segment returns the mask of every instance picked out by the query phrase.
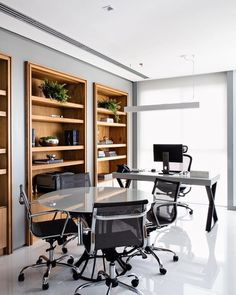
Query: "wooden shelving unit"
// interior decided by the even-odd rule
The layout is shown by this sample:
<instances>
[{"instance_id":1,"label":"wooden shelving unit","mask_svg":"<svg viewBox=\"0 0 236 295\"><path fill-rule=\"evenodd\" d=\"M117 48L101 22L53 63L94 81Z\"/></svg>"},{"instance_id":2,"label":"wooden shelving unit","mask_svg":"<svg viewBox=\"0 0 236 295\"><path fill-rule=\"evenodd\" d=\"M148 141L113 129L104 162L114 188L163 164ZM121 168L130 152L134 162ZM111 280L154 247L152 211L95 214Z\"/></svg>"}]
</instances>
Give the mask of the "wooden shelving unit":
<instances>
[{"instance_id":1,"label":"wooden shelving unit","mask_svg":"<svg viewBox=\"0 0 236 295\"><path fill-rule=\"evenodd\" d=\"M124 112L124 108L127 104L128 94L125 92L102 85L100 84L94 83L94 184L98 186L113 186L113 180L102 180L99 176L99 174L109 174L117 170L117 165L122 164L127 164L127 153L128 149L127 130L127 113ZM113 112L109 110L104 108L98 107L98 102L103 100L107 100L109 99L114 99L119 103L121 107L117 114L119 117L119 122L115 122L115 118ZM116 155L107 157L98 157L98 151L103 151L105 152L114 151ZM113 141L112 145L111 143L107 144L101 143L104 137L109 139ZM113 118L113 122L104 122L108 118Z\"/></svg>"},{"instance_id":2,"label":"wooden shelving unit","mask_svg":"<svg viewBox=\"0 0 236 295\"><path fill-rule=\"evenodd\" d=\"M11 167L11 57L0 53L0 255L12 253L12 194L11 186L12 182Z\"/></svg>"},{"instance_id":3,"label":"wooden shelving unit","mask_svg":"<svg viewBox=\"0 0 236 295\"><path fill-rule=\"evenodd\" d=\"M28 158L27 173L28 178L27 185L27 189L30 202L35 199L41 194L35 191L34 180L38 174L56 171L68 171L76 173L86 172L86 112L87 90L87 84L86 80L32 63L26 61L27 85L27 96L26 100L27 116L27 160ZM70 98L64 104L53 99L45 98L43 93L40 87L45 79L63 84L66 84ZM66 145L65 134L66 130L79 130L79 145ZM46 146L40 146L39 141L39 137L56 136L59 140L59 145L50 147ZM34 164L34 160L45 159L47 154L55 154L56 158L63 159L63 162L50 164ZM32 146L32 128L35 132L35 146ZM32 244L33 238L28 234L28 244ZM34 205L34 213L43 209Z\"/></svg>"}]
</instances>

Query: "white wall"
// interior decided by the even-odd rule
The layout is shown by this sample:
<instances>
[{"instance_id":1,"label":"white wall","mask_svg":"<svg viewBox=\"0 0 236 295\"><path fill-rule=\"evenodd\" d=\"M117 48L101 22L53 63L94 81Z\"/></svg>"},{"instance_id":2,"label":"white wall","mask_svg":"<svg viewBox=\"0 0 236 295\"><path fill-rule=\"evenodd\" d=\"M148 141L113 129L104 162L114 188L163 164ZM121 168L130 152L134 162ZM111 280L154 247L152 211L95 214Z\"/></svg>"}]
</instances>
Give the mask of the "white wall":
<instances>
[{"instance_id":1,"label":"white wall","mask_svg":"<svg viewBox=\"0 0 236 295\"><path fill-rule=\"evenodd\" d=\"M220 173L221 177L217 188L216 203L222 205L227 205L227 86L225 73L214 74L195 76L195 96L194 100L200 101L200 109L156 111L138 113L138 142L137 147L138 167L143 168L157 168L161 169L161 163L153 163L153 155L152 148L154 143L182 143L189 146L189 152L193 157L192 170L208 170L216 173ZM189 101L193 99L192 77L179 78L156 80L139 82L137 86L138 98L137 104L140 105L160 103L167 103L179 101ZM191 202L207 203L205 189L201 187L194 187L191 196ZM150 184L139 183L139 188L151 189Z\"/></svg>"}]
</instances>

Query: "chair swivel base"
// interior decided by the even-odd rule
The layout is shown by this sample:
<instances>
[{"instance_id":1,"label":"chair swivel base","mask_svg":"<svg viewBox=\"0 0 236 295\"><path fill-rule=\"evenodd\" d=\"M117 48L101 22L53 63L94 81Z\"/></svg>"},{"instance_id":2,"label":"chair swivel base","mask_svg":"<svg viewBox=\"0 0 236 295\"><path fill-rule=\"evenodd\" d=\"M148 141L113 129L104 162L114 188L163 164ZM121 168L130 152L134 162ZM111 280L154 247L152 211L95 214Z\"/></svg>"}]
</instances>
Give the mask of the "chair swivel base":
<instances>
[{"instance_id":1,"label":"chair swivel base","mask_svg":"<svg viewBox=\"0 0 236 295\"><path fill-rule=\"evenodd\" d=\"M193 209L191 207L190 208L188 204L182 202L178 202L177 205L177 206L185 208L188 210L189 210L189 214L192 215L193 213Z\"/></svg>"},{"instance_id":2,"label":"chair swivel base","mask_svg":"<svg viewBox=\"0 0 236 295\"><path fill-rule=\"evenodd\" d=\"M154 251L164 251L168 252L173 253L173 261L176 262L178 261L178 257L175 252L169 249L157 247L154 247L154 245L148 245L143 249L139 249L131 255L129 257L126 262L128 263L130 259L134 257L135 256L142 256L143 259L145 259L147 258L147 254L151 254L156 260L157 261L159 266L159 270L160 274L165 275L167 271L164 267L160 259L156 254Z\"/></svg>"},{"instance_id":3,"label":"chair swivel base","mask_svg":"<svg viewBox=\"0 0 236 295\"><path fill-rule=\"evenodd\" d=\"M73 257L68 255L64 255L56 259L50 259L47 257L43 255L41 255L35 264L29 265L23 268L20 272L18 276L18 281L20 282L24 281L25 277L24 276L24 271L29 268L34 268L47 267L46 271L43 276L42 285L42 289L46 291L49 287L49 283L48 282L51 271L51 269L57 266L57 265L64 266L71 268L73 272L73 277L76 281L79 277L78 271L76 267L72 265L74 261ZM69 256L68 263L64 263L60 261L64 259Z\"/></svg>"},{"instance_id":4,"label":"chair swivel base","mask_svg":"<svg viewBox=\"0 0 236 295\"><path fill-rule=\"evenodd\" d=\"M81 295L80 290L81 290L88 287L93 287L98 286L104 284L106 284L108 288L106 295L110 295L111 293L112 288L119 286L129 290L137 294L142 295L144 294L136 288L138 286L139 282L139 281L138 277L134 274L130 274L118 276L115 275L116 272L115 267L115 263L111 262L110 265L110 275L103 271L98 271L98 276L99 280L97 282L93 282L85 283L79 286L75 291L74 295ZM132 286L120 281L120 278L124 278L127 277L129 278L134 277L134 278L131 282ZM104 277L104 279L101 278Z\"/></svg>"}]
</instances>

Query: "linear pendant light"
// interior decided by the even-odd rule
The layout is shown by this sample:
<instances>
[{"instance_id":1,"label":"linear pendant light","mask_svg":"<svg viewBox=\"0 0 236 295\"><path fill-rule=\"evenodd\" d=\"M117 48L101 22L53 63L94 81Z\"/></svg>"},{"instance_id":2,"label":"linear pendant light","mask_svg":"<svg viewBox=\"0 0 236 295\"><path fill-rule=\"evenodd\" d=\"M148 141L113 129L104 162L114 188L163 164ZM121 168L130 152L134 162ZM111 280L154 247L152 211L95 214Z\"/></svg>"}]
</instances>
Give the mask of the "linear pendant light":
<instances>
[{"instance_id":1,"label":"linear pendant light","mask_svg":"<svg viewBox=\"0 0 236 295\"><path fill-rule=\"evenodd\" d=\"M124 111L127 112L133 112L148 111L163 110L182 109L198 108L200 107L200 103L198 102L183 102L181 103L174 103L162 104L150 105L132 106L128 106L124 108Z\"/></svg>"},{"instance_id":2,"label":"linear pendant light","mask_svg":"<svg viewBox=\"0 0 236 295\"><path fill-rule=\"evenodd\" d=\"M184 61L191 61L192 63L192 87L193 91L192 96L192 100L187 102L172 103L160 104L150 105L132 106L128 106L124 108L124 111L127 112L135 112L148 111L165 110L182 109L186 109L199 108L200 106L200 102L196 101L194 101L194 96L195 92L194 90L195 86L194 75L194 56L193 54L190 58L186 55L182 55L180 56L186 60Z\"/></svg>"}]
</instances>

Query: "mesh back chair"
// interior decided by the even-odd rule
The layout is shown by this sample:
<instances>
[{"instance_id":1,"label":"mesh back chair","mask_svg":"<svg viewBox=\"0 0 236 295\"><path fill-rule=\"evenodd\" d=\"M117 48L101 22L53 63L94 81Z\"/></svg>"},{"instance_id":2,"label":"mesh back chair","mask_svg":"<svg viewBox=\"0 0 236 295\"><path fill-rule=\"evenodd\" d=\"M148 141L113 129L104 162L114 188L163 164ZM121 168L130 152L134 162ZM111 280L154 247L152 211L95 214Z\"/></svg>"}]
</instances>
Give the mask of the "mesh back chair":
<instances>
[{"instance_id":1,"label":"mesh back chair","mask_svg":"<svg viewBox=\"0 0 236 295\"><path fill-rule=\"evenodd\" d=\"M167 180L161 179L156 178L153 189L152 193L154 197L154 201L152 204L150 209L147 213L147 221L146 225L147 235L147 245L143 249L139 249L127 258L127 262L135 256L142 256L142 258L147 258L147 255L150 254L157 260L159 267L160 274L166 274L167 270L164 268L160 258L156 255L155 251L165 251L173 253L173 261L178 261L178 257L175 252L169 249L162 248L158 247L154 247L150 240L150 233L155 230L160 229L174 222L177 216L177 199L179 191L180 183Z\"/></svg>"},{"instance_id":2,"label":"mesh back chair","mask_svg":"<svg viewBox=\"0 0 236 295\"><path fill-rule=\"evenodd\" d=\"M192 157L189 155L184 153L183 156L183 171L187 171L190 172L191 170L192 161ZM191 190L191 186L186 185L182 184L181 183L179 193L179 197L185 197ZM177 204L178 206L183 207L189 210L189 214L192 215L193 213L193 209L189 207L189 205L185 203L179 201Z\"/></svg>"},{"instance_id":3,"label":"mesh back chair","mask_svg":"<svg viewBox=\"0 0 236 295\"><path fill-rule=\"evenodd\" d=\"M80 187L90 187L91 185L90 176L88 172L86 173L81 173L70 175L61 175L60 180L60 188L63 189L73 188ZM77 234L75 235L70 237L66 240L65 241L62 246L62 251L64 254L68 252L67 247L66 247L68 243L75 239L78 235ZM81 222L80 217L76 216L75 216L77 220L77 223Z\"/></svg>"},{"instance_id":4,"label":"mesh back chair","mask_svg":"<svg viewBox=\"0 0 236 295\"><path fill-rule=\"evenodd\" d=\"M28 199L22 185L20 185L20 196L19 200L20 204L25 205L30 232L35 236L46 241L51 246L45 251L49 253L48 258L44 255L40 255L36 263L25 267L21 270L18 277L18 281L24 281L24 271L28 268L32 268L47 267L46 271L43 276L42 287L43 290L47 290L49 287L48 279L52 268L53 268L57 265L69 267L73 272L73 278L78 279L78 275L76 267L72 265L74 261L73 257L68 255L63 255L58 258L54 258L54 250L56 246L54 244L56 241L59 245L68 236L76 234L78 230L77 226L71 218L68 212L61 210L44 211L36 214L32 214L31 209L31 205L28 201ZM54 214L53 219L46 221L35 221L36 218L40 216L44 216ZM66 214L66 218L55 219L57 214L57 213L61 213ZM69 257L67 263L61 262L64 259Z\"/></svg>"},{"instance_id":5,"label":"mesh back chair","mask_svg":"<svg viewBox=\"0 0 236 295\"><path fill-rule=\"evenodd\" d=\"M114 203L95 203L94 205L91 230L94 241L91 245L90 250L91 254L101 249L106 259L109 263L109 275L104 271L99 271L98 274L99 281L90 283L86 283L80 286L75 290L75 294L80 294L79 291L84 288L91 286L99 285L105 283L108 287L107 295L111 293L111 289L119 285L120 286L128 289L138 294L143 294L134 287L138 286L139 281L137 276L133 274L123 275L118 275L116 270L115 263L117 256L123 255L123 252L119 254L116 250L117 247L143 247L145 240L145 231L144 233L147 200L128 202ZM134 277L131 282L132 286L118 280L122 277Z\"/></svg>"}]
</instances>

